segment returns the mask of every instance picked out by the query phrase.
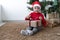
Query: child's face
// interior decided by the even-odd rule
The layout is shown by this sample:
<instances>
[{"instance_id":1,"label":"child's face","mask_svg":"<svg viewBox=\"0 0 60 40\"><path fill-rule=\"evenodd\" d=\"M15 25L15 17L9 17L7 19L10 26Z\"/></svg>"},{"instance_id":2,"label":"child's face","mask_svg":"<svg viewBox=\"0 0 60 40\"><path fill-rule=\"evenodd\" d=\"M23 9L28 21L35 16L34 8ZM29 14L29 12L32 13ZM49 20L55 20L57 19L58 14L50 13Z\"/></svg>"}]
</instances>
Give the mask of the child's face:
<instances>
[{"instance_id":1,"label":"child's face","mask_svg":"<svg viewBox=\"0 0 60 40\"><path fill-rule=\"evenodd\" d=\"M40 11L40 7L36 6L34 8L33 6L33 11L38 12Z\"/></svg>"}]
</instances>

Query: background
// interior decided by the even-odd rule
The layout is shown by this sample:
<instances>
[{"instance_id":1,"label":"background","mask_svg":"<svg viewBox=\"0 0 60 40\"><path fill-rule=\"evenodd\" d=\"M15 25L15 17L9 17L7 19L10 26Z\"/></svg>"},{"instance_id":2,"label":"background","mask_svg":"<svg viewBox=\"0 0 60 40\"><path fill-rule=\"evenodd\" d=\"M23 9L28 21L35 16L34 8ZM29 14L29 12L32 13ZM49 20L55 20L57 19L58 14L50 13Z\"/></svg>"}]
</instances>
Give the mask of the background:
<instances>
[{"instance_id":1,"label":"background","mask_svg":"<svg viewBox=\"0 0 60 40\"><path fill-rule=\"evenodd\" d=\"M28 15L30 10L27 8L27 0L0 0L0 4L1 10L0 9L1 12L2 20L24 20L25 16Z\"/></svg>"}]
</instances>

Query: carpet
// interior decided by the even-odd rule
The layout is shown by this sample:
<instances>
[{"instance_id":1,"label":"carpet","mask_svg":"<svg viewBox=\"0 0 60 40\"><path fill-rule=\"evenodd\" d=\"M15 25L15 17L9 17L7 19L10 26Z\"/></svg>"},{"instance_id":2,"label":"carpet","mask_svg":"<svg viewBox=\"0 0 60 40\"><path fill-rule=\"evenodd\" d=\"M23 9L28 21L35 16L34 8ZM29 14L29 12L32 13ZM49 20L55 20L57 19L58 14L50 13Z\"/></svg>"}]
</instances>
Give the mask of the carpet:
<instances>
[{"instance_id":1,"label":"carpet","mask_svg":"<svg viewBox=\"0 0 60 40\"><path fill-rule=\"evenodd\" d=\"M26 28L28 26L26 22L7 22L7 23L0 27L0 40L60 40L60 27L59 26L52 28L47 27L47 28L42 29L41 31L34 35L30 36L24 36L20 34L20 32L21 30Z\"/></svg>"}]
</instances>

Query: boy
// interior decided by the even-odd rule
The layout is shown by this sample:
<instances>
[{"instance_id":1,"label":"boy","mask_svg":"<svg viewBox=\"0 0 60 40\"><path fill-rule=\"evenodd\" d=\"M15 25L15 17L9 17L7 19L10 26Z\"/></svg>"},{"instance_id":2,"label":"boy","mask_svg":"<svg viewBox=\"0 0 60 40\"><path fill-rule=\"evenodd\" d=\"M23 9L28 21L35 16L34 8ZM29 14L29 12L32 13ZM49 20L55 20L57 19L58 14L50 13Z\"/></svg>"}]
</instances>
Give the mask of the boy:
<instances>
[{"instance_id":1,"label":"boy","mask_svg":"<svg viewBox=\"0 0 60 40\"><path fill-rule=\"evenodd\" d=\"M46 24L46 22L44 18L44 16L41 12L41 6L39 2L38 1L34 1L36 2L33 2L32 6L33 10L33 12L28 15L25 19L25 20L29 20L29 27L25 30L21 30L21 34L24 35L32 35L36 33L40 30L42 29L42 24L45 28Z\"/></svg>"}]
</instances>

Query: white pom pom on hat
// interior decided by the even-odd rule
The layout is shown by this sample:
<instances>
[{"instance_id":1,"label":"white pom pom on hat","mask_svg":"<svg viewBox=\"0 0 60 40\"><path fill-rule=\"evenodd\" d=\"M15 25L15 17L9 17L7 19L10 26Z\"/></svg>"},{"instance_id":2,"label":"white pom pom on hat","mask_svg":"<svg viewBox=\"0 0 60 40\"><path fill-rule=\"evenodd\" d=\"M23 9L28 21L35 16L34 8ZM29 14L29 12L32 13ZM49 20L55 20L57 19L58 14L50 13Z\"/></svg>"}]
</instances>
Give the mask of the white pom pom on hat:
<instances>
[{"instance_id":1,"label":"white pom pom on hat","mask_svg":"<svg viewBox=\"0 0 60 40\"><path fill-rule=\"evenodd\" d=\"M41 10L41 6L40 2L36 1L32 3L32 7L38 6L38 8L39 6Z\"/></svg>"}]
</instances>

